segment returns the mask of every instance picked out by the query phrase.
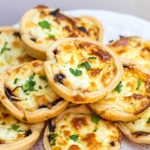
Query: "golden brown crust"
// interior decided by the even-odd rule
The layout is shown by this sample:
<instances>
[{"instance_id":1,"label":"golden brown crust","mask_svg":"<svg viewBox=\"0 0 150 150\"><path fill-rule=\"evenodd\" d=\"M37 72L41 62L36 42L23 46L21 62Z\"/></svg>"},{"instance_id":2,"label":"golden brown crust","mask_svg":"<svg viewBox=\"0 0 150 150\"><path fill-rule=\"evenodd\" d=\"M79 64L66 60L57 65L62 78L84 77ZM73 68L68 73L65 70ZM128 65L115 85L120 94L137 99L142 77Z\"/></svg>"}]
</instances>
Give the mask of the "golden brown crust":
<instances>
[{"instance_id":1,"label":"golden brown crust","mask_svg":"<svg viewBox=\"0 0 150 150\"><path fill-rule=\"evenodd\" d=\"M42 130L44 126L44 123L40 123L31 125L32 134L25 138L19 141L9 144L1 144L0 146L0 150L20 150L20 149L24 150L28 150L32 148L32 147L35 143L39 137Z\"/></svg>"},{"instance_id":2,"label":"golden brown crust","mask_svg":"<svg viewBox=\"0 0 150 150\"><path fill-rule=\"evenodd\" d=\"M55 122L57 126L57 122L61 121L65 115L74 114L78 114L76 115L80 114L91 115L92 113L88 107L84 105L80 105L80 106L70 108L67 110L66 110L60 115L55 119L51 121L51 122L53 121L54 122L53 126L54 124L55 126ZM52 148L48 139L48 136L50 132L49 129L48 124L46 128L47 129L45 129L43 141L45 149L46 150L52 149ZM117 131L118 133L118 141L116 138L115 142L114 140L112 144L109 144L111 145L107 147L106 145L105 149L106 147L109 148L111 150L118 150L120 149L121 135L119 131ZM95 149L98 149L98 147L95 142ZM111 128L111 125L115 126L114 127L116 126L112 124L107 125ZM88 139L87 137L85 140L91 140L91 138ZM86 126L86 122L82 122L82 125L85 123ZM93 147L94 143L93 146L91 142L91 147ZM83 120L78 121L80 122L79 125L81 122L79 121L85 121ZM100 121L104 121L104 122L106 121L102 120ZM91 136L92 132L91 134L88 135ZM77 125L76 123L75 125Z\"/></svg>"},{"instance_id":3,"label":"golden brown crust","mask_svg":"<svg viewBox=\"0 0 150 150\"><path fill-rule=\"evenodd\" d=\"M121 36L119 40L113 41L108 44L108 45L119 57L127 59L136 63L140 66L142 67L142 69L146 70L146 72L150 74L150 62L149 64L150 56L150 41L142 39L141 37L135 36L124 37Z\"/></svg>"},{"instance_id":4,"label":"golden brown crust","mask_svg":"<svg viewBox=\"0 0 150 150\"><path fill-rule=\"evenodd\" d=\"M20 22L20 30L24 46L24 47L30 56L43 60L47 59L46 58L46 52L45 52L49 46L45 45L39 45L29 39L29 34L28 36L27 30L25 26L26 23L34 13L35 15L37 11L48 10L55 10L51 8L49 8L46 6L40 5L42 6L37 6L37 7L30 10L25 13ZM96 27L97 25L98 31L94 33L99 35L96 35L96 39L99 41L101 41L103 38L103 27L100 21L99 22L96 18L88 16L83 16L83 18L88 19L94 23ZM68 19L65 19L70 21L74 22L71 24L74 26L76 21L78 21L73 17L67 16L62 12L60 13ZM76 34L71 31L69 31L70 33L69 37L73 36L74 37L79 36L79 34L73 35ZM90 36L85 34L84 33L83 31L81 37L86 35L86 37ZM75 32L74 29L73 31ZM66 18L62 18L64 19ZM82 16L81 17L82 19Z\"/></svg>"},{"instance_id":5,"label":"golden brown crust","mask_svg":"<svg viewBox=\"0 0 150 150\"><path fill-rule=\"evenodd\" d=\"M21 64L25 62L28 62L33 60L34 59L30 56L24 51L21 37L19 30L13 27L9 26L3 26L5 27L0 27L0 34L1 34L0 36L3 36L4 33L4 37L0 38L0 40L1 44L5 42L6 43L9 45L7 46L7 45L5 46L8 47L8 51L11 53L6 53L6 55L4 51L3 55L1 51L1 58L3 58L4 59L0 59L0 73L1 73L6 70L17 65Z\"/></svg>"},{"instance_id":6,"label":"golden brown crust","mask_svg":"<svg viewBox=\"0 0 150 150\"><path fill-rule=\"evenodd\" d=\"M125 136L126 136L132 141L139 144L150 144L150 134L148 133L149 134L142 132L139 131L139 135L136 135L132 134L131 130L123 123L119 122L118 124L117 122L118 127Z\"/></svg>"},{"instance_id":7,"label":"golden brown crust","mask_svg":"<svg viewBox=\"0 0 150 150\"><path fill-rule=\"evenodd\" d=\"M122 121L126 122L131 121L136 119L141 115L144 110L148 108L150 104L149 99L148 88L150 87L146 87L146 81L147 83L149 79L149 75L148 75L146 70L142 67L136 64L132 61L131 61L123 59L121 60L123 64L125 69L127 67L131 68L131 72L133 67L133 73L134 73L134 69L138 71L136 72L139 73L137 77L137 79L142 78L145 85L145 89L144 87L146 94L145 92L143 96L143 92L142 90L139 94L137 90L132 91L128 91L130 95L131 96L126 96L120 97L121 101L122 99L124 104L123 106L119 103L121 102L114 101L115 97L114 99L113 93L109 93L107 97L96 103L92 104L90 104L90 107L103 118L112 121ZM130 80L134 77L129 76L126 80L132 81ZM134 81L132 83L132 84L136 84L135 87L136 89L137 83L133 83ZM132 87L133 86L128 83L126 84L128 84ZM127 109L126 110L126 105L128 105ZM121 82L124 80L126 79L122 79ZM135 76L134 74L132 75ZM112 95L113 97L110 96ZM130 79L128 78L132 78Z\"/></svg>"},{"instance_id":8,"label":"golden brown crust","mask_svg":"<svg viewBox=\"0 0 150 150\"><path fill-rule=\"evenodd\" d=\"M66 100L71 101L71 102L80 104L81 103L93 103L97 101L106 95L107 92L109 92L114 89L119 82L121 77L122 77L123 71L122 65L120 62L112 52L107 48L99 43L92 41L88 39L78 38L68 38L66 39L60 40L55 43L51 48L48 52L47 50L48 60L50 61L45 62L45 68L46 72L49 82L53 88L56 92L57 93L66 99ZM87 44L99 47L99 49L102 49L102 51L92 51L93 55L94 55L101 58L104 62L110 59L112 59L112 60L114 64L115 71L113 78L109 83L108 86L106 83L106 87L101 90L97 89L94 91L89 92L86 90L85 92L81 90L77 90L69 88L68 87L63 85L64 84L60 84L54 80L54 68L52 72L52 70L50 66L51 64L55 64L56 62L54 54L51 52L56 49L57 49L57 47L63 43L68 42L70 42L68 41L74 42L78 41L82 43L82 41L84 46L84 43L88 43ZM92 70L91 68L90 72L90 74ZM95 75L95 71L94 74L91 75ZM112 77L111 74L110 76Z\"/></svg>"},{"instance_id":9,"label":"golden brown crust","mask_svg":"<svg viewBox=\"0 0 150 150\"><path fill-rule=\"evenodd\" d=\"M50 106L50 110L48 107L40 109L40 107L37 109L33 111L29 111L25 109L27 108L20 107L20 104L14 101L9 100L8 94L7 96L6 93L5 89L6 83L6 79L9 78L9 77L13 71L16 71L20 69L21 67L33 65L34 67L34 64L42 64L42 62L37 60L38 61L33 61L29 63L26 63L17 67L14 68L8 71L3 73L0 78L1 83L0 96L2 104L12 113L15 117L24 122L35 123L47 120L48 119L56 116L67 107L68 104L69 103L63 100L57 103L53 106Z\"/></svg>"}]
</instances>

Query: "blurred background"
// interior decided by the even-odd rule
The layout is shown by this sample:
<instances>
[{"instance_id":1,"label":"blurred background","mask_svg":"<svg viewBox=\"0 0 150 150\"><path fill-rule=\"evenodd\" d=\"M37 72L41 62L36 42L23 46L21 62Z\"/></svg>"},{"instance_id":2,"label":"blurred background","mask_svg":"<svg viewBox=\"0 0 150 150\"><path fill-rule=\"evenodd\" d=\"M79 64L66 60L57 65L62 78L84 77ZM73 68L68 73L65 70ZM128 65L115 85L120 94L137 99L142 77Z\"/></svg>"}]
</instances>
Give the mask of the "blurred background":
<instances>
[{"instance_id":1,"label":"blurred background","mask_svg":"<svg viewBox=\"0 0 150 150\"><path fill-rule=\"evenodd\" d=\"M146 20L149 20L150 22L150 0L0 0L0 26L5 25L12 25L18 22L18 21L24 12L29 9L39 4L44 4L49 6L50 7L60 8L65 10L76 9L96 9L113 11L123 13L129 14L140 17Z\"/></svg>"}]
</instances>

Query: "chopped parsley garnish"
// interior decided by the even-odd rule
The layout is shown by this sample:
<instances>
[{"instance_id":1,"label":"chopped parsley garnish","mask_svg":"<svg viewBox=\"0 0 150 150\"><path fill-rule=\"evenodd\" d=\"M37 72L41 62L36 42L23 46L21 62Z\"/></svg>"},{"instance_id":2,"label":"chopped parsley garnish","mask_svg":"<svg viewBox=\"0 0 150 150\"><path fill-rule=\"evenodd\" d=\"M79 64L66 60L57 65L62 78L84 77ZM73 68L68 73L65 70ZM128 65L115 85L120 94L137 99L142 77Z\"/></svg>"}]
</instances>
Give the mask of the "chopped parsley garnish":
<instances>
[{"instance_id":1,"label":"chopped parsley garnish","mask_svg":"<svg viewBox=\"0 0 150 150\"><path fill-rule=\"evenodd\" d=\"M139 89L142 83L142 81L139 77L137 84L136 90L140 90Z\"/></svg>"},{"instance_id":2,"label":"chopped parsley garnish","mask_svg":"<svg viewBox=\"0 0 150 150\"><path fill-rule=\"evenodd\" d=\"M20 126L16 124L12 124L11 128L10 129L15 131L19 131L17 130L21 127Z\"/></svg>"},{"instance_id":3,"label":"chopped parsley garnish","mask_svg":"<svg viewBox=\"0 0 150 150\"><path fill-rule=\"evenodd\" d=\"M70 135L69 138L74 141L77 142L79 137L78 135Z\"/></svg>"},{"instance_id":4,"label":"chopped parsley garnish","mask_svg":"<svg viewBox=\"0 0 150 150\"><path fill-rule=\"evenodd\" d=\"M95 132L99 129L96 128L92 131Z\"/></svg>"},{"instance_id":5,"label":"chopped parsley garnish","mask_svg":"<svg viewBox=\"0 0 150 150\"><path fill-rule=\"evenodd\" d=\"M42 80L48 81L46 75L40 75L39 78L44 79Z\"/></svg>"},{"instance_id":6,"label":"chopped parsley garnish","mask_svg":"<svg viewBox=\"0 0 150 150\"><path fill-rule=\"evenodd\" d=\"M28 79L25 84L21 86L21 87L24 92L24 93L29 94L29 92L34 91L36 91L34 88L36 84L36 83L37 82L33 81L35 74L34 74L29 77L29 81Z\"/></svg>"},{"instance_id":7,"label":"chopped parsley garnish","mask_svg":"<svg viewBox=\"0 0 150 150\"><path fill-rule=\"evenodd\" d=\"M6 51L10 51L11 49L12 48L8 48L7 45L9 43L5 42L3 48L2 48L0 53L2 54Z\"/></svg>"},{"instance_id":8,"label":"chopped parsley garnish","mask_svg":"<svg viewBox=\"0 0 150 150\"><path fill-rule=\"evenodd\" d=\"M50 23L48 21L44 20L45 21L41 21L38 23L41 28L44 29L50 29Z\"/></svg>"},{"instance_id":9,"label":"chopped parsley garnish","mask_svg":"<svg viewBox=\"0 0 150 150\"><path fill-rule=\"evenodd\" d=\"M88 57L88 59L92 59L96 60L96 57L92 56L90 57Z\"/></svg>"},{"instance_id":10,"label":"chopped parsley garnish","mask_svg":"<svg viewBox=\"0 0 150 150\"><path fill-rule=\"evenodd\" d=\"M77 69L75 69L75 70L71 68L69 69L71 73L75 76L79 76L82 75L82 71Z\"/></svg>"},{"instance_id":11,"label":"chopped parsley garnish","mask_svg":"<svg viewBox=\"0 0 150 150\"><path fill-rule=\"evenodd\" d=\"M56 37L52 34L50 34L49 33L48 38L50 38L54 39Z\"/></svg>"},{"instance_id":12,"label":"chopped parsley garnish","mask_svg":"<svg viewBox=\"0 0 150 150\"><path fill-rule=\"evenodd\" d=\"M56 145L56 137L57 135L53 133L49 136L51 143L52 146Z\"/></svg>"},{"instance_id":13,"label":"chopped parsley garnish","mask_svg":"<svg viewBox=\"0 0 150 150\"><path fill-rule=\"evenodd\" d=\"M150 117L149 117L146 123L150 123Z\"/></svg>"},{"instance_id":14,"label":"chopped parsley garnish","mask_svg":"<svg viewBox=\"0 0 150 150\"><path fill-rule=\"evenodd\" d=\"M123 87L122 82L120 82L115 89L115 91L118 91L116 92L121 93L122 89L122 85Z\"/></svg>"},{"instance_id":15,"label":"chopped parsley garnish","mask_svg":"<svg viewBox=\"0 0 150 150\"><path fill-rule=\"evenodd\" d=\"M99 122L100 118L100 117L96 115L92 115L92 119L91 117L92 121L93 122L96 124Z\"/></svg>"},{"instance_id":16,"label":"chopped parsley garnish","mask_svg":"<svg viewBox=\"0 0 150 150\"><path fill-rule=\"evenodd\" d=\"M16 84L19 79L17 78L16 77L13 83Z\"/></svg>"},{"instance_id":17,"label":"chopped parsley garnish","mask_svg":"<svg viewBox=\"0 0 150 150\"><path fill-rule=\"evenodd\" d=\"M78 65L79 68L84 67L87 69L85 70L90 70L91 68L91 66L88 62L84 62Z\"/></svg>"}]
</instances>

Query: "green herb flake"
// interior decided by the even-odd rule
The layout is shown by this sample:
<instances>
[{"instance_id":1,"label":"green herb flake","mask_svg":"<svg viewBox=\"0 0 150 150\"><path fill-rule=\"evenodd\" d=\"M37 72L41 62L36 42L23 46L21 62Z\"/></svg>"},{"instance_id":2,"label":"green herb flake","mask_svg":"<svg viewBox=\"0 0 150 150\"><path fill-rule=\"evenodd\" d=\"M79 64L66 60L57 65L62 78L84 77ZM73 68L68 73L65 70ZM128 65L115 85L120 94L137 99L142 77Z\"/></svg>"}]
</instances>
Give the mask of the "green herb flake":
<instances>
[{"instance_id":1,"label":"green herb flake","mask_svg":"<svg viewBox=\"0 0 150 150\"><path fill-rule=\"evenodd\" d=\"M74 141L77 142L79 137L78 135L70 135L69 138Z\"/></svg>"},{"instance_id":2,"label":"green herb flake","mask_svg":"<svg viewBox=\"0 0 150 150\"><path fill-rule=\"evenodd\" d=\"M9 43L5 42L3 48L2 48L0 53L2 54L6 51L10 51L11 49L12 48L8 48L7 45Z\"/></svg>"},{"instance_id":3,"label":"green herb flake","mask_svg":"<svg viewBox=\"0 0 150 150\"><path fill-rule=\"evenodd\" d=\"M17 78L16 77L13 83L16 84L19 79Z\"/></svg>"},{"instance_id":4,"label":"green herb flake","mask_svg":"<svg viewBox=\"0 0 150 150\"><path fill-rule=\"evenodd\" d=\"M29 81L28 79L25 84L21 86L21 87L24 92L24 93L29 94L29 92L34 91L36 91L34 88L36 84L36 83L37 82L33 81L35 74L34 74L29 77Z\"/></svg>"},{"instance_id":5,"label":"green herb flake","mask_svg":"<svg viewBox=\"0 0 150 150\"><path fill-rule=\"evenodd\" d=\"M39 89L42 89L42 86L39 86Z\"/></svg>"},{"instance_id":6,"label":"green herb flake","mask_svg":"<svg viewBox=\"0 0 150 150\"><path fill-rule=\"evenodd\" d=\"M96 124L99 122L100 118L100 117L96 115L92 115L92 119L91 117L92 121L93 122Z\"/></svg>"},{"instance_id":7,"label":"green herb flake","mask_svg":"<svg viewBox=\"0 0 150 150\"><path fill-rule=\"evenodd\" d=\"M150 123L150 117L149 117L146 123Z\"/></svg>"},{"instance_id":8,"label":"green herb flake","mask_svg":"<svg viewBox=\"0 0 150 150\"><path fill-rule=\"evenodd\" d=\"M56 138L57 134L53 133L50 135L51 144L52 146L56 145Z\"/></svg>"},{"instance_id":9,"label":"green herb flake","mask_svg":"<svg viewBox=\"0 0 150 150\"><path fill-rule=\"evenodd\" d=\"M39 78L44 80L47 81L48 81L46 75L40 75Z\"/></svg>"},{"instance_id":10,"label":"green herb flake","mask_svg":"<svg viewBox=\"0 0 150 150\"><path fill-rule=\"evenodd\" d=\"M48 21L44 20L45 21L41 21L38 23L41 28L44 29L50 29L50 23Z\"/></svg>"},{"instance_id":11,"label":"green herb flake","mask_svg":"<svg viewBox=\"0 0 150 150\"><path fill-rule=\"evenodd\" d=\"M50 34L49 33L48 38L53 39L56 37L52 34Z\"/></svg>"},{"instance_id":12,"label":"green herb flake","mask_svg":"<svg viewBox=\"0 0 150 150\"><path fill-rule=\"evenodd\" d=\"M85 67L87 69L85 70L90 70L91 69L91 65L87 62L84 62L80 64L79 63L78 68Z\"/></svg>"},{"instance_id":13,"label":"green herb flake","mask_svg":"<svg viewBox=\"0 0 150 150\"><path fill-rule=\"evenodd\" d=\"M82 75L82 71L77 69L73 70L75 69L70 68L70 72L75 76L81 76Z\"/></svg>"},{"instance_id":14,"label":"green herb flake","mask_svg":"<svg viewBox=\"0 0 150 150\"><path fill-rule=\"evenodd\" d=\"M118 91L116 92L121 93L122 89L122 85L123 87L122 82L120 82L115 89L115 91Z\"/></svg>"},{"instance_id":15,"label":"green herb flake","mask_svg":"<svg viewBox=\"0 0 150 150\"><path fill-rule=\"evenodd\" d=\"M99 129L96 128L92 131L95 132Z\"/></svg>"},{"instance_id":16,"label":"green herb flake","mask_svg":"<svg viewBox=\"0 0 150 150\"><path fill-rule=\"evenodd\" d=\"M141 87L142 81L139 77L137 84L136 90L140 90L138 89Z\"/></svg>"},{"instance_id":17,"label":"green herb flake","mask_svg":"<svg viewBox=\"0 0 150 150\"><path fill-rule=\"evenodd\" d=\"M90 59L96 60L96 57L92 56L87 58Z\"/></svg>"},{"instance_id":18,"label":"green herb flake","mask_svg":"<svg viewBox=\"0 0 150 150\"><path fill-rule=\"evenodd\" d=\"M15 131L19 131L17 130L21 127L20 126L16 124L12 124L11 128L10 129Z\"/></svg>"}]
</instances>

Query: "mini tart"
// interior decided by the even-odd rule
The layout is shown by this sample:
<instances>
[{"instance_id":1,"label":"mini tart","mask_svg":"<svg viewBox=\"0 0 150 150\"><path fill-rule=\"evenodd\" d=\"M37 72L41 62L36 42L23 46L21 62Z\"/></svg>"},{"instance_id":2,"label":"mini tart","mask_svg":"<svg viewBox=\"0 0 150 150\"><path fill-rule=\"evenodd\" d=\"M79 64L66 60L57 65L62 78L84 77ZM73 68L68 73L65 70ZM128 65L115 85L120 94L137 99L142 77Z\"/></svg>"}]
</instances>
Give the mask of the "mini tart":
<instances>
[{"instance_id":1,"label":"mini tart","mask_svg":"<svg viewBox=\"0 0 150 150\"><path fill-rule=\"evenodd\" d=\"M86 39L80 38L70 38L64 39L56 42L47 52L48 58L49 61L45 62L45 68L46 72L49 82L54 90L66 100L75 103L79 104L86 103L91 103L95 102L99 100L105 96L107 92L109 92L115 88L119 82L122 76L123 72L123 68L121 63L111 51L106 47L97 42Z\"/></svg>"},{"instance_id":2,"label":"mini tart","mask_svg":"<svg viewBox=\"0 0 150 150\"><path fill-rule=\"evenodd\" d=\"M149 74L150 74L150 41L145 40L139 37L123 37L121 36L119 40L111 42L108 46L119 56L122 58L130 59L130 60L134 61L146 69Z\"/></svg>"},{"instance_id":3,"label":"mini tart","mask_svg":"<svg viewBox=\"0 0 150 150\"><path fill-rule=\"evenodd\" d=\"M53 91L48 83L47 79L45 75L44 66L42 61L31 61L33 62L23 64L16 68L6 72L5 73L1 75L0 80L1 84L0 93L0 99L3 104L15 117L24 122L35 123L47 120L48 119L56 116L67 107L68 103L61 98Z\"/></svg>"},{"instance_id":4,"label":"mini tart","mask_svg":"<svg viewBox=\"0 0 150 150\"><path fill-rule=\"evenodd\" d=\"M136 120L131 122L126 123L120 122L118 124L119 129L131 140L136 143L149 144L150 144L150 106L149 108L145 110L141 116Z\"/></svg>"},{"instance_id":5,"label":"mini tart","mask_svg":"<svg viewBox=\"0 0 150 150\"><path fill-rule=\"evenodd\" d=\"M102 25L96 18L88 16L74 17L67 16L58 9L54 10L56 9L49 8L46 6L41 5L31 9L25 13L20 22L20 27L21 35L23 40L24 46L28 53L29 54L34 57L40 59L45 60L46 58L46 54L47 48L51 46L53 43L59 39L63 38L72 37L84 37L99 41L102 40L103 34L103 29Z\"/></svg>"},{"instance_id":6,"label":"mini tart","mask_svg":"<svg viewBox=\"0 0 150 150\"><path fill-rule=\"evenodd\" d=\"M9 68L25 62L31 61L33 59L24 51L20 34L18 30L12 27L0 27L0 73L1 73Z\"/></svg>"},{"instance_id":7,"label":"mini tart","mask_svg":"<svg viewBox=\"0 0 150 150\"><path fill-rule=\"evenodd\" d=\"M33 124L25 124L16 119L15 117L11 115L9 111L0 103L0 150L27 150L31 148L37 140L40 135L41 132L44 126L44 124L43 123Z\"/></svg>"},{"instance_id":8,"label":"mini tart","mask_svg":"<svg viewBox=\"0 0 150 150\"><path fill-rule=\"evenodd\" d=\"M82 105L78 107L71 108L65 111L60 115L56 118L52 120L49 120L44 135L43 143L46 150L93 150L91 149L98 150L102 150L106 149L113 150L119 150L120 146L121 137L120 133L117 128L113 123L106 121L103 120L96 115L92 113L88 107L83 105Z\"/></svg>"},{"instance_id":9,"label":"mini tart","mask_svg":"<svg viewBox=\"0 0 150 150\"><path fill-rule=\"evenodd\" d=\"M137 119L146 108L149 107L150 103L150 98L149 100L150 92L150 75L143 71L143 69L132 62L131 61L123 60L124 72L124 74L121 80L115 89L111 92L101 100L96 103L90 105L91 108L103 118L112 121L129 121Z\"/></svg>"}]
</instances>

